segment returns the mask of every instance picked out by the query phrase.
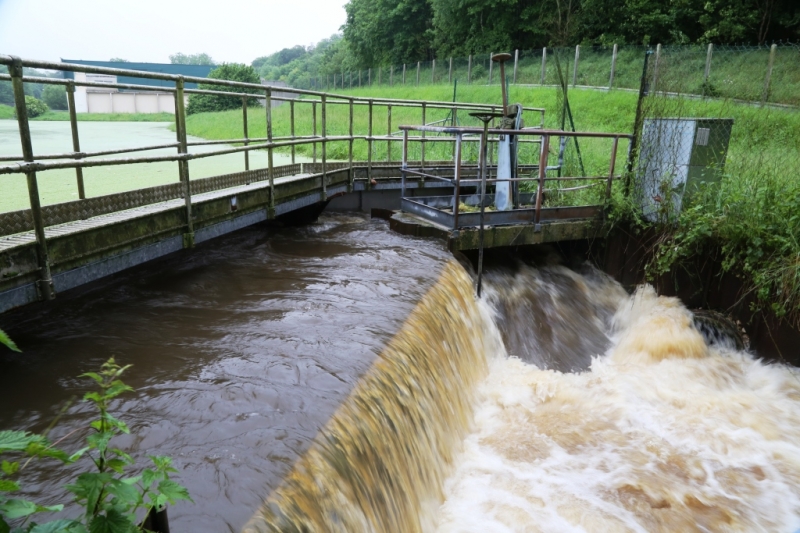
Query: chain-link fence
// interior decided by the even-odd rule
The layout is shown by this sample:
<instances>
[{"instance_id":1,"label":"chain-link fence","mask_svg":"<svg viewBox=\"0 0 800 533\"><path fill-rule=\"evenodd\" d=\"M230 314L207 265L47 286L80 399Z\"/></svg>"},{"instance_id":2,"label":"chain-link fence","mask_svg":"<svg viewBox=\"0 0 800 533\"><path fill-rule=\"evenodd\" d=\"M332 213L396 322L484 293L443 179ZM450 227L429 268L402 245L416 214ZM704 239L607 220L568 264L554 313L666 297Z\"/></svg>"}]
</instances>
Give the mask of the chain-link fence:
<instances>
[{"instance_id":1,"label":"chain-link fence","mask_svg":"<svg viewBox=\"0 0 800 533\"><path fill-rule=\"evenodd\" d=\"M800 68L800 45L779 44L769 46L700 45L651 47L623 45L527 50L516 50L506 69L508 83L520 85L558 85L558 77L554 58L557 53L570 86L638 90L645 52L653 51L655 64L670 64L670 69L684 77L680 88L684 94L791 105L800 105ZM464 57L451 57L402 65L382 66L356 71L345 71L334 74L312 75L297 84L301 88L339 90L372 86L411 86L460 83L477 85L500 84L499 67L490 60L490 53Z\"/></svg>"}]
</instances>

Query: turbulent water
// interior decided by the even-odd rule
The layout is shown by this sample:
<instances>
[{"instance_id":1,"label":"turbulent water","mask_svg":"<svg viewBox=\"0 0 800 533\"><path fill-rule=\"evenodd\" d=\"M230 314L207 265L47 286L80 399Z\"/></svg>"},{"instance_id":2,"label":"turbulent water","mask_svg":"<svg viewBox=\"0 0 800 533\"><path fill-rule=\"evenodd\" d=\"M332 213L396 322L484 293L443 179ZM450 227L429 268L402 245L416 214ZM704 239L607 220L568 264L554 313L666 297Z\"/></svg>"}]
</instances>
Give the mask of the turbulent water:
<instances>
[{"instance_id":1,"label":"turbulent water","mask_svg":"<svg viewBox=\"0 0 800 533\"><path fill-rule=\"evenodd\" d=\"M658 297L650 287L641 287L631 296L591 266L574 271L561 266L535 267L520 265L487 273L485 299L472 298L472 281L455 262L420 304L368 375L320 434L313 447L250 523L248 531L553 532L795 531L800 524L800 386L796 369L766 364L718 339L709 343L695 324L695 317L675 299Z\"/></svg>"}]
</instances>

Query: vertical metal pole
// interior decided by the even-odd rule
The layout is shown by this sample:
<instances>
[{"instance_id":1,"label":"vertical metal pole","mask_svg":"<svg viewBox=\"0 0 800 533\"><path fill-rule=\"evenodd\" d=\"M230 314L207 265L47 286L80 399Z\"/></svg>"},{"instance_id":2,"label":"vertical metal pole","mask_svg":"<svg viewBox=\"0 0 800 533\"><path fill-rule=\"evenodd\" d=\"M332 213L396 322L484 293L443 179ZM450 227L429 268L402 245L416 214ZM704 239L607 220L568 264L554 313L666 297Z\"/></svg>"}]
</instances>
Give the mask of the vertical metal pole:
<instances>
[{"instance_id":1,"label":"vertical metal pole","mask_svg":"<svg viewBox=\"0 0 800 533\"><path fill-rule=\"evenodd\" d=\"M516 84L517 82L518 60L519 54L519 50L517 49L515 50L514 61L513 83ZM501 83L505 83L503 82L501 81Z\"/></svg>"},{"instance_id":2,"label":"vertical metal pole","mask_svg":"<svg viewBox=\"0 0 800 533\"><path fill-rule=\"evenodd\" d=\"M371 188L372 176L373 145L373 101L369 99L368 104L368 170L366 189L368 190Z\"/></svg>"},{"instance_id":3,"label":"vertical metal pole","mask_svg":"<svg viewBox=\"0 0 800 533\"><path fill-rule=\"evenodd\" d=\"M472 83L471 82L471 75L472 59L472 55L469 55L468 60L468 74L467 72L468 78L468 84Z\"/></svg>"},{"instance_id":4,"label":"vertical metal pole","mask_svg":"<svg viewBox=\"0 0 800 533\"><path fill-rule=\"evenodd\" d=\"M289 103L290 103L290 132L291 138L294 142L296 136L295 133L295 103L292 99ZM295 156L296 154L295 145L292 145L291 150L291 160L292 164L295 164Z\"/></svg>"},{"instance_id":5,"label":"vertical metal pole","mask_svg":"<svg viewBox=\"0 0 800 533\"><path fill-rule=\"evenodd\" d=\"M765 81L764 88L762 95L762 104L768 100L770 90L771 80L774 64L777 46L776 44L771 45Z\"/></svg>"},{"instance_id":6,"label":"vertical metal pole","mask_svg":"<svg viewBox=\"0 0 800 533\"><path fill-rule=\"evenodd\" d=\"M618 147L619 141L619 137L614 137L613 142L611 153L611 158L608 179L606 189L606 201L610 200L611 196L612 187L612 183L614 178L615 164L617 156Z\"/></svg>"},{"instance_id":7,"label":"vertical metal pole","mask_svg":"<svg viewBox=\"0 0 800 533\"><path fill-rule=\"evenodd\" d=\"M417 66L416 81L416 86L419 86L420 80L420 70L421 64L418 60Z\"/></svg>"},{"instance_id":8,"label":"vertical metal pole","mask_svg":"<svg viewBox=\"0 0 800 533\"><path fill-rule=\"evenodd\" d=\"M577 78L578 70L580 55L580 45L576 45L575 52L575 57L573 73L573 82L572 84L574 88L577 83Z\"/></svg>"},{"instance_id":9,"label":"vertical metal pole","mask_svg":"<svg viewBox=\"0 0 800 533\"><path fill-rule=\"evenodd\" d=\"M653 78L652 91L657 91L658 72L660 64L660 60L662 45L659 43L656 48L655 57Z\"/></svg>"},{"instance_id":10,"label":"vertical metal pole","mask_svg":"<svg viewBox=\"0 0 800 533\"><path fill-rule=\"evenodd\" d=\"M403 64L402 79L402 84L405 85L406 83L406 64Z\"/></svg>"},{"instance_id":11,"label":"vertical metal pole","mask_svg":"<svg viewBox=\"0 0 800 533\"><path fill-rule=\"evenodd\" d=\"M480 189L480 216L479 239L478 275L477 286L477 296L480 297L482 288L482 274L484 250L484 242L485 226L484 222L485 212L485 206L486 182L488 169L487 164L488 134L489 120L484 120L484 130L481 138L480 153L480 166L479 164L481 178Z\"/></svg>"},{"instance_id":12,"label":"vertical metal pole","mask_svg":"<svg viewBox=\"0 0 800 533\"><path fill-rule=\"evenodd\" d=\"M435 75L436 61L434 58L432 61L431 81L432 84L436 83L435 82Z\"/></svg>"},{"instance_id":13,"label":"vertical metal pole","mask_svg":"<svg viewBox=\"0 0 800 533\"><path fill-rule=\"evenodd\" d=\"M542 51L542 61L541 72L540 85L544 85L545 84L546 76L546 65L547 53L547 49L545 46Z\"/></svg>"},{"instance_id":14,"label":"vertical metal pole","mask_svg":"<svg viewBox=\"0 0 800 533\"><path fill-rule=\"evenodd\" d=\"M401 201L405 197L406 179L406 170L408 167L407 163L408 161L408 130L403 130L402 160L401 167Z\"/></svg>"},{"instance_id":15,"label":"vertical metal pole","mask_svg":"<svg viewBox=\"0 0 800 533\"><path fill-rule=\"evenodd\" d=\"M321 123L322 145L322 202L328 199L327 190L327 114L326 95L322 95L321 100Z\"/></svg>"},{"instance_id":16,"label":"vertical metal pole","mask_svg":"<svg viewBox=\"0 0 800 533\"><path fill-rule=\"evenodd\" d=\"M448 82L448 83L452 83L452 77L453 59L451 55L449 62Z\"/></svg>"},{"instance_id":17,"label":"vertical metal pole","mask_svg":"<svg viewBox=\"0 0 800 533\"><path fill-rule=\"evenodd\" d=\"M614 46L613 44L612 57L609 84L609 89L613 89L613 83L615 74L617 57L618 50L618 46L615 42Z\"/></svg>"},{"instance_id":18,"label":"vertical metal pole","mask_svg":"<svg viewBox=\"0 0 800 533\"><path fill-rule=\"evenodd\" d=\"M492 58L495 52L491 52L489 58L489 70L488 85L491 85L493 76L493 63Z\"/></svg>"},{"instance_id":19,"label":"vertical metal pole","mask_svg":"<svg viewBox=\"0 0 800 533\"><path fill-rule=\"evenodd\" d=\"M37 289L40 299L47 300L52 300L55 295L50 269L47 244L45 236L44 224L39 195L37 177L34 171L26 172L27 183L37 245L37 258L39 269L39 280L37 280ZM24 161L33 163L34 159L32 143L25 102L24 85L22 80L23 70L20 58L14 57L9 69L12 81L17 119Z\"/></svg>"},{"instance_id":20,"label":"vertical metal pole","mask_svg":"<svg viewBox=\"0 0 800 533\"><path fill-rule=\"evenodd\" d=\"M368 86L371 86L371 68L369 68L368 71Z\"/></svg>"},{"instance_id":21,"label":"vertical metal pole","mask_svg":"<svg viewBox=\"0 0 800 533\"><path fill-rule=\"evenodd\" d=\"M312 102L312 133L313 137L317 137L317 111L316 113L317 106L316 102ZM312 145L312 158L313 163L317 163L317 144L315 141Z\"/></svg>"},{"instance_id":22,"label":"vertical metal pole","mask_svg":"<svg viewBox=\"0 0 800 533\"><path fill-rule=\"evenodd\" d=\"M453 212L454 214L453 231L458 230L459 226L460 189L460 182L462 171L462 134L458 133L456 136L454 149L455 153L454 158L455 163L454 184Z\"/></svg>"},{"instance_id":23,"label":"vertical metal pole","mask_svg":"<svg viewBox=\"0 0 800 533\"><path fill-rule=\"evenodd\" d=\"M183 242L184 248L190 248L194 247L194 235L191 196L191 188L189 172L188 160L182 159L178 161L179 167L179 173L184 186L184 194L187 232L183 235ZM186 121L184 90L184 80L182 76L176 82L175 104L176 127L179 145L178 150L179 154L188 154L187 144Z\"/></svg>"},{"instance_id":24,"label":"vertical metal pole","mask_svg":"<svg viewBox=\"0 0 800 533\"><path fill-rule=\"evenodd\" d=\"M73 147L73 151L77 154L80 153L80 146L76 111L74 95L75 90L75 86L73 82L69 82L66 87L67 92L70 120ZM80 199L85 199L85 191L82 168L80 167L76 167L76 175L78 191ZM82 156L76 155L74 159L79 160Z\"/></svg>"},{"instance_id":25,"label":"vertical metal pole","mask_svg":"<svg viewBox=\"0 0 800 533\"><path fill-rule=\"evenodd\" d=\"M349 71L349 88L352 89L352 71Z\"/></svg>"},{"instance_id":26,"label":"vertical metal pole","mask_svg":"<svg viewBox=\"0 0 800 533\"><path fill-rule=\"evenodd\" d=\"M425 150L426 146L425 142L426 132L422 130L421 134L422 140L420 141L421 147L421 165L424 170L425 164ZM426 104L424 101L422 104L422 126L426 125ZM424 183L424 176L421 180L422 183Z\"/></svg>"},{"instance_id":27,"label":"vertical metal pole","mask_svg":"<svg viewBox=\"0 0 800 533\"><path fill-rule=\"evenodd\" d=\"M709 42L707 49L707 54L704 73L704 84L707 84L710 76L711 63L712 59L713 49L713 44Z\"/></svg>"},{"instance_id":28,"label":"vertical metal pole","mask_svg":"<svg viewBox=\"0 0 800 533\"><path fill-rule=\"evenodd\" d=\"M348 192L352 192L354 187L353 151L354 141L353 137L354 129L354 101L351 97L349 101L349 137L350 135L349 144L349 173Z\"/></svg>"},{"instance_id":29,"label":"vertical metal pole","mask_svg":"<svg viewBox=\"0 0 800 533\"><path fill-rule=\"evenodd\" d=\"M268 175L270 191L270 211L267 218L274 218L275 214L275 197L274 174L274 163L273 159L274 149L272 145L273 139L272 102L271 88L266 90L266 123L268 144Z\"/></svg>"},{"instance_id":30,"label":"vertical metal pole","mask_svg":"<svg viewBox=\"0 0 800 533\"><path fill-rule=\"evenodd\" d=\"M244 146L248 146L248 131L247 108L247 97L242 97L243 128L244 138ZM245 150L244 152L245 171L249 171L250 168L249 163L249 151Z\"/></svg>"},{"instance_id":31,"label":"vertical metal pole","mask_svg":"<svg viewBox=\"0 0 800 533\"><path fill-rule=\"evenodd\" d=\"M391 128L392 109L391 105L387 105L387 127L388 131L387 134L389 138L387 141L387 162L391 162L391 144L392 126Z\"/></svg>"},{"instance_id":32,"label":"vertical metal pole","mask_svg":"<svg viewBox=\"0 0 800 533\"><path fill-rule=\"evenodd\" d=\"M535 223L539 225L541 218L541 211L543 200L547 164L549 152L549 147L550 139L548 135L543 135L541 139L540 152L540 157L538 171L538 184L536 200Z\"/></svg>"}]
</instances>

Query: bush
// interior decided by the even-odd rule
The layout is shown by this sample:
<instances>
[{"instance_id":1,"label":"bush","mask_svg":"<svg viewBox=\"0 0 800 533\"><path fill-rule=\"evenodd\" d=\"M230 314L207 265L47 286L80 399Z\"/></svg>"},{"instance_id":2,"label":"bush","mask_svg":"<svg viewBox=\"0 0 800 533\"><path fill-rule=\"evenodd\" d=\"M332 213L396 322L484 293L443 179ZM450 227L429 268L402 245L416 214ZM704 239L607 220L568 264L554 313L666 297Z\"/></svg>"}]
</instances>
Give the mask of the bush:
<instances>
[{"instance_id":1,"label":"bush","mask_svg":"<svg viewBox=\"0 0 800 533\"><path fill-rule=\"evenodd\" d=\"M66 88L62 85L46 85L42 92L42 99L51 109L62 110L67 110L68 106L66 92Z\"/></svg>"},{"instance_id":2,"label":"bush","mask_svg":"<svg viewBox=\"0 0 800 533\"><path fill-rule=\"evenodd\" d=\"M49 109L46 103L32 96L26 95L25 100L28 118L34 118L43 114L47 112ZM16 117L16 111L15 114Z\"/></svg>"},{"instance_id":3,"label":"bush","mask_svg":"<svg viewBox=\"0 0 800 533\"><path fill-rule=\"evenodd\" d=\"M191 94L187 108L187 114L191 115L196 113L220 111L239 108L243 105L240 97L228 97L220 95ZM260 84L260 77L253 67L242 64L231 63L222 65L210 72L208 77L212 79L219 79L243 82L247 83ZM230 92L243 92L240 88L227 87L208 84L199 84L200 89ZM248 98L247 106L261 106L257 98Z\"/></svg>"}]
</instances>

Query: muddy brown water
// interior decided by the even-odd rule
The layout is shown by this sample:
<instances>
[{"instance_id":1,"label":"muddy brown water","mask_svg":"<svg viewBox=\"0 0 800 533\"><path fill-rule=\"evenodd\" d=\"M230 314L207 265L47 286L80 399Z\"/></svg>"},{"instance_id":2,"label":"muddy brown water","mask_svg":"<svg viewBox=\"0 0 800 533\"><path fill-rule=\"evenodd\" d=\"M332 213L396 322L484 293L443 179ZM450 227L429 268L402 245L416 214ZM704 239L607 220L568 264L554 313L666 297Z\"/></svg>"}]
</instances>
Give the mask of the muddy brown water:
<instances>
[{"instance_id":1,"label":"muddy brown water","mask_svg":"<svg viewBox=\"0 0 800 533\"><path fill-rule=\"evenodd\" d=\"M200 532L238 531L290 468L437 277L449 256L440 241L405 237L390 232L385 222L356 215L325 214L313 225L289 228L252 227L60 297L53 304L33 306L0 316L0 324L24 350L23 354L0 353L0 428L42 431L51 423L65 403L84 392L89 384L75 376L96 368L112 354L122 364L133 363L124 380L137 390L115 402L112 410L131 426L132 436L117 439L118 447L133 451L142 466L148 455L171 455L180 473L174 478L187 486L196 504L182 503L169 509L172 530ZM44 503L69 501L61 486L81 468L55 469L45 462L31 464L24 479L31 496ZM83 403L76 399L51 434L55 439L85 424L91 414ZM78 449L79 441L72 437L61 444L68 450Z\"/></svg>"}]
</instances>

